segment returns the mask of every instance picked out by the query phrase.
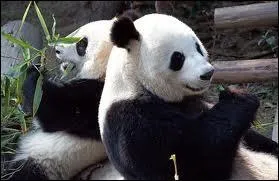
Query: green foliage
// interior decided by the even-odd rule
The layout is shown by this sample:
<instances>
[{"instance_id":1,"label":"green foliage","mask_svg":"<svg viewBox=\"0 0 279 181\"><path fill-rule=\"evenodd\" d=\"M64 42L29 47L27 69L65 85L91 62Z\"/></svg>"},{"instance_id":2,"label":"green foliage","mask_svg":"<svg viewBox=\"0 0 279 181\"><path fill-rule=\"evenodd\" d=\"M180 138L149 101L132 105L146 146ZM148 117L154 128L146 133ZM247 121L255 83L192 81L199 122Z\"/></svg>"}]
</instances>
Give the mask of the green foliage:
<instances>
[{"instance_id":1,"label":"green foliage","mask_svg":"<svg viewBox=\"0 0 279 181\"><path fill-rule=\"evenodd\" d=\"M26 9L24 15L23 15L21 24L19 29L16 34L21 31L21 29L24 23L28 13L31 5L32 3L32 1L30 1L27 8Z\"/></svg>"},{"instance_id":2,"label":"green foliage","mask_svg":"<svg viewBox=\"0 0 279 181\"><path fill-rule=\"evenodd\" d=\"M42 71L45 71L45 61L46 57L45 52L49 46L53 46L58 43L69 44L78 42L82 38L76 37L60 37L55 31L56 22L53 15L53 19L52 34L50 35L46 24L43 16L39 8L35 2L30 1L23 15L20 27L15 36L7 33L1 32L4 38L21 48L23 59L20 63L10 69L7 74L1 76L1 99L1 110L1 154L15 154L15 146L17 142L19 136L27 132L33 117L36 113L38 109L41 99L43 93L42 90L42 84L43 76ZM42 28L44 32L45 38L47 42L47 46L39 50L34 47L30 44L17 36L20 32L30 10L33 5ZM26 71L29 66L34 64L33 61L40 56L40 69L37 69L40 75L37 81L36 86L33 103L33 110L32 115L27 115L22 111L21 106L23 101L22 88L23 83L26 77L27 72Z\"/></svg>"},{"instance_id":3,"label":"green foliage","mask_svg":"<svg viewBox=\"0 0 279 181\"><path fill-rule=\"evenodd\" d=\"M49 41L50 39L50 35L48 30L44 19L38 7L34 1L34 6L38 17L44 32L46 37L46 40Z\"/></svg>"},{"instance_id":4,"label":"green foliage","mask_svg":"<svg viewBox=\"0 0 279 181\"><path fill-rule=\"evenodd\" d=\"M278 50L278 40L276 40L276 38L272 30L267 30L265 34L261 36L261 38L258 42L258 46L262 46L263 47L268 46L266 47L270 48L274 53L277 48Z\"/></svg>"},{"instance_id":5,"label":"green foliage","mask_svg":"<svg viewBox=\"0 0 279 181\"><path fill-rule=\"evenodd\" d=\"M35 91L33 103L33 115L34 117L37 111L40 103L40 101L42 97L42 83L43 77L41 73L39 77L40 78L38 78Z\"/></svg>"}]
</instances>

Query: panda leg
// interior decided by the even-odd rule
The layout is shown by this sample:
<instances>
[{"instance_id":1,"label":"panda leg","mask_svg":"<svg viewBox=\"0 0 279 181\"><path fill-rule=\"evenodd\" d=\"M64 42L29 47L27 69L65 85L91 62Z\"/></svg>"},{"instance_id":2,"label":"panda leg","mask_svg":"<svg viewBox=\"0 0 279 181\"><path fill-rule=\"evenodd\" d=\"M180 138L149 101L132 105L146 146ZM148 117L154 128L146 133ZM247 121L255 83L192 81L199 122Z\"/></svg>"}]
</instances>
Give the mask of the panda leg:
<instances>
[{"instance_id":1,"label":"panda leg","mask_svg":"<svg viewBox=\"0 0 279 181\"><path fill-rule=\"evenodd\" d=\"M243 140L246 147L254 151L261 152L269 153L277 157L278 159L278 143L264 136L256 131L252 129L249 129L245 135L243 136Z\"/></svg>"},{"instance_id":2,"label":"panda leg","mask_svg":"<svg viewBox=\"0 0 279 181\"><path fill-rule=\"evenodd\" d=\"M21 137L15 158L13 159L9 170L17 168L17 172L13 174L11 179L59 179L69 179L75 175L79 172L84 168L92 164L98 163L100 161L106 158L106 153L102 142L92 139L85 139L74 136L61 131L51 133L43 132L41 128L30 132L28 135Z\"/></svg>"}]
</instances>

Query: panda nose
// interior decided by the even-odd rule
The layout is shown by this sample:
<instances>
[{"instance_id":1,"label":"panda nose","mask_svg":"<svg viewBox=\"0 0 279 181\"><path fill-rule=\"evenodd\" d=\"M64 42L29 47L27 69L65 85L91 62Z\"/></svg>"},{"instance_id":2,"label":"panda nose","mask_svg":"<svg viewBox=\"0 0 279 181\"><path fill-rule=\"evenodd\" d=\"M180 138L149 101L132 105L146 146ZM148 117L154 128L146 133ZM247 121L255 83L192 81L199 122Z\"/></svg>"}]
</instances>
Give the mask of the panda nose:
<instances>
[{"instance_id":1,"label":"panda nose","mask_svg":"<svg viewBox=\"0 0 279 181\"><path fill-rule=\"evenodd\" d=\"M200 76L200 79L203 80L210 80L210 79L212 76L214 72L214 69L213 69L208 72Z\"/></svg>"}]
</instances>

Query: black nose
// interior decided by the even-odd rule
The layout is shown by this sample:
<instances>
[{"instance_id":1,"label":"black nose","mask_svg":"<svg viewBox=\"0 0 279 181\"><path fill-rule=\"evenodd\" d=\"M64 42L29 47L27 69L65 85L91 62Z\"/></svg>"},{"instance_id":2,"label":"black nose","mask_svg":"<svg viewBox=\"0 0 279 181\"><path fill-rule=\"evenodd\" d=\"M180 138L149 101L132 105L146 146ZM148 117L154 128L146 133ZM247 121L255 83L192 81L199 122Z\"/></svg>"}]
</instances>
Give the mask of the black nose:
<instances>
[{"instance_id":1,"label":"black nose","mask_svg":"<svg viewBox=\"0 0 279 181\"><path fill-rule=\"evenodd\" d=\"M58 50L54 51L58 54L60 54L60 51Z\"/></svg>"},{"instance_id":2,"label":"black nose","mask_svg":"<svg viewBox=\"0 0 279 181\"><path fill-rule=\"evenodd\" d=\"M210 79L212 76L214 72L214 69L213 69L208 72L200 76L200 79L203 80L210 80Z\"/></svg>"}]
</instances>

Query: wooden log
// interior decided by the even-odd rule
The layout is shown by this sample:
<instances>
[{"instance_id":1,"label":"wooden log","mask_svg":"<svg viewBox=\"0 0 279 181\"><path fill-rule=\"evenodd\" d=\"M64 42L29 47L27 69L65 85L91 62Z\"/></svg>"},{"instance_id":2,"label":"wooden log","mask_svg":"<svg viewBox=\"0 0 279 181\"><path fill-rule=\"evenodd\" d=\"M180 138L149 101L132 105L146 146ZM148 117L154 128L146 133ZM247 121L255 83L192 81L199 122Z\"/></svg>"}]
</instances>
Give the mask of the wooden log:
<instances>
[{"instance_id":1,"label":"wooden log","mask_svg":"<svg viewBox=\"0 0 279 181\"><path fill-rule=\"evenodd\" d=\"M216 8L215 10L214 17L215 27L218 28L236 28L249 27L270 26L274 25L278 26L278 1L276 2L260 3L247 5L237 6L232 7Z\"/></svg>"},{"instance_id":2,"label":"wooden log","mask_svg":"<svg viewBox=\"0 0 279 181\"><path fill-rule=\"evenodd\" d=\"M278 58L273 58L275 59L261 59L249 60L227 61L220 61L212 62L212 64L215 68L215 71L212 80L213 83L248 83L265 81L270 80L274 80L278 79Z\"/></svg>"},{"instance_id":3,"label":"wooden log","mask_svg":"<svg viewBox=\"0 0 279 181\"><path fill-rule=\"evenodd\" d=\"M277 142L278 144L278 100L277 102L277 106L274 122L272 136L272 140Z\"/></svg>"}]
</instances>

